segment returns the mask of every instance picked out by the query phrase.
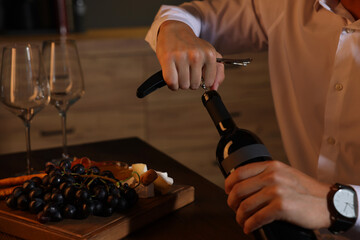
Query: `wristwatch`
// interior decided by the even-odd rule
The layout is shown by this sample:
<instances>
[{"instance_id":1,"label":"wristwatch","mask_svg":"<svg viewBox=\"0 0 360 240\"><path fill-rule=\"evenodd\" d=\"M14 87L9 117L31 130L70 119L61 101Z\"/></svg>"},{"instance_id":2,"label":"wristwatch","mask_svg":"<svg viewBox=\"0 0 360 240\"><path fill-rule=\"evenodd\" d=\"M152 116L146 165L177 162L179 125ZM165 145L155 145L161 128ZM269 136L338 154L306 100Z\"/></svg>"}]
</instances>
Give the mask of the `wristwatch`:
<instances>
[{"instance_id":1,"label":"wristwatch","mask_svg":"<svg viewBox=\"0 0 360 240\"><path fill-rule=\"evenodd\" d=\"M330 213L331 225L328 230L335 234L342 233L346 231L352 227L355 223L357 218L357 211L358 205L357 196L355 190L350 186L337 183L331 187L327 197L328 203L328 208Z\"/></svg>"}]
</instances>

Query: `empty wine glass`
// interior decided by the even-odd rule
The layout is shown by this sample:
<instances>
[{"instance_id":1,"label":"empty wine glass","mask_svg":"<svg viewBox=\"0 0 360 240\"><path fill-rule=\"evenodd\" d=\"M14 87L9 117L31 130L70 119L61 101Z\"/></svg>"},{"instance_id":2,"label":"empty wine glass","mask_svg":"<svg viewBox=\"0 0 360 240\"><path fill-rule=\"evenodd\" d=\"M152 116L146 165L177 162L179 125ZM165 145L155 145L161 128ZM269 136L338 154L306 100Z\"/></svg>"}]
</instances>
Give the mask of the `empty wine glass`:
<instances>
[{"instance_id":1,"label":"empty wine glass","mask_svg":"<svg viewBox=\"0 0 360 240\"><path fill-rule=\"evenodd\" d=\"M27 174L30 174L32 170L30 160L31 147L30 140L30 123L35 114L45 107L49 101L49 86L44 69L41 55L40 48L36 46L28 44L15 44L11 46L4 47L2 55L1 76L1 101L7 109L22 119L25 125L26 147L27 151L26 164L26 168Z\"/></svg>"},{"instance_id":2,"label":"empty wine glass","mask_svg":"<svg viewBox=\"0 0 360 240\"><path fill-rule=\"evenodd\" d=\"M65 39L61 39L59 40L49 40L43 42L43 49L42 49L45 67L49 76L50 91L51 95L50 103L55 106L61 116L63 144L63 150L62 157L56 161L57 163L63 159L70 159L68 154L67 147L66 117L67 111L71 105L72 105L82 97L84 93L84 79L76 44L75 40Z\"/></svg>"}]
</instances>

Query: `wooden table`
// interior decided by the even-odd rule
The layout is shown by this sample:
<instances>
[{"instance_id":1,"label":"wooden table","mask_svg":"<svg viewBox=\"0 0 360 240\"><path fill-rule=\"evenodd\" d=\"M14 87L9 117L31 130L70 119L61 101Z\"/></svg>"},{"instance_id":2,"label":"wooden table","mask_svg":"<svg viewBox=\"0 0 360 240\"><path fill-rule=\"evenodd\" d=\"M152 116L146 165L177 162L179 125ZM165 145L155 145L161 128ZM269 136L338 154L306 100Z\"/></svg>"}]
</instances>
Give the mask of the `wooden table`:
<instances>
[{"instance_id":1,"label":"wooden table","mask_svg":"<svg viewBox=\"0 0 360 240\"><path fill-rule=\"evenodd\" d=\"M112 160L128 162L130 164L140 162L145 163L151 168L161 171L168 172L170 176L174 178L176 184L195 186L195 201L188 205L153 222L127 236L125 239L206 239L252 239L252 237L244 235L241 229L235 222L235 214L230 210L226 204L226 195L223 190L191 170L182 165L163 153L157 150L145 142L137 138L128 138L116 140L78 145L69 147L69 153L80 157L85 156L97 161L107 161ZM25 170L25 153L18 153L14 154L0 155L0 178L11 176L17 172ZM39 170L43 168L45 162L53 158L60 156L61 152L60 148L32 151L32 160L34 168Z\"/></svg>"}]
</instances>

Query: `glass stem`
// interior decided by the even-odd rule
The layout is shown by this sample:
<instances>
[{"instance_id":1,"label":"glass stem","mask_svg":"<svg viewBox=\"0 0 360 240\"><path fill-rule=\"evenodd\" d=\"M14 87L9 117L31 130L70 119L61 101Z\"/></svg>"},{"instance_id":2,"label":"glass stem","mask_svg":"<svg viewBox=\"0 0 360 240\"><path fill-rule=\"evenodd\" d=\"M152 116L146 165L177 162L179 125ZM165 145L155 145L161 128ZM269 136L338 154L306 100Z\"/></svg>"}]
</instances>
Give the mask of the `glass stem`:
<instances>
[{"instance_id":1,"label":"glass stem","mask_svg":"<svg viewBox=\"0 0 360 240\"><path fill-rule=\"evenodd\" d=\"M67 139L66 122L66 113L65 111L61 111L60 113L61 119L62 132L63 142L63 150L62 157L64 158L68 158L67 145Z\"/></svg>"},{"instance_id":2,"label":"glass stem","mask_svg":"<svg viewBox=\"0 0 360 240\"><path fill-rule=\"evenodd\" d=\"M26 120L24 120L25 129L26 145L27 154L26 159L26 163L27 169L26 169L28 176L31 172L30 159L31 152L30 135L30 121Z\"/></svg>"}]
</instances>

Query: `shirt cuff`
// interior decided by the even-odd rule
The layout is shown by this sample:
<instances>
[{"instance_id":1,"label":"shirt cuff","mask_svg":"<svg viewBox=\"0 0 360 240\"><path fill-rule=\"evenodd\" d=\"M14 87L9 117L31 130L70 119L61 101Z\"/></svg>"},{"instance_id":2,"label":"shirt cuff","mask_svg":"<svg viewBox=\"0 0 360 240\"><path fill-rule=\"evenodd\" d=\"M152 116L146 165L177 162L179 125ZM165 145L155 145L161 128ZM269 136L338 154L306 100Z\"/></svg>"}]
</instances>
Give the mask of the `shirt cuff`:
<instances>
[{"instance_id":1,"label":"shirt cuff","mask_svg":"<svg viewBox=\"0 0 360 240\"><path fill-rule=\"evenodd\" d=\"M186 24L192 29L194 33L198 36L200 35L201 27L201 21L197 18L182 8L181 7L166 5L162 5L157 14L155 17L155 19L146 35L145 39L150 45L153 50L156 51L157 36L158 34L159 29L162 23L169 20L174 20L182 22Z\"/></svg>"}]
</instances>

